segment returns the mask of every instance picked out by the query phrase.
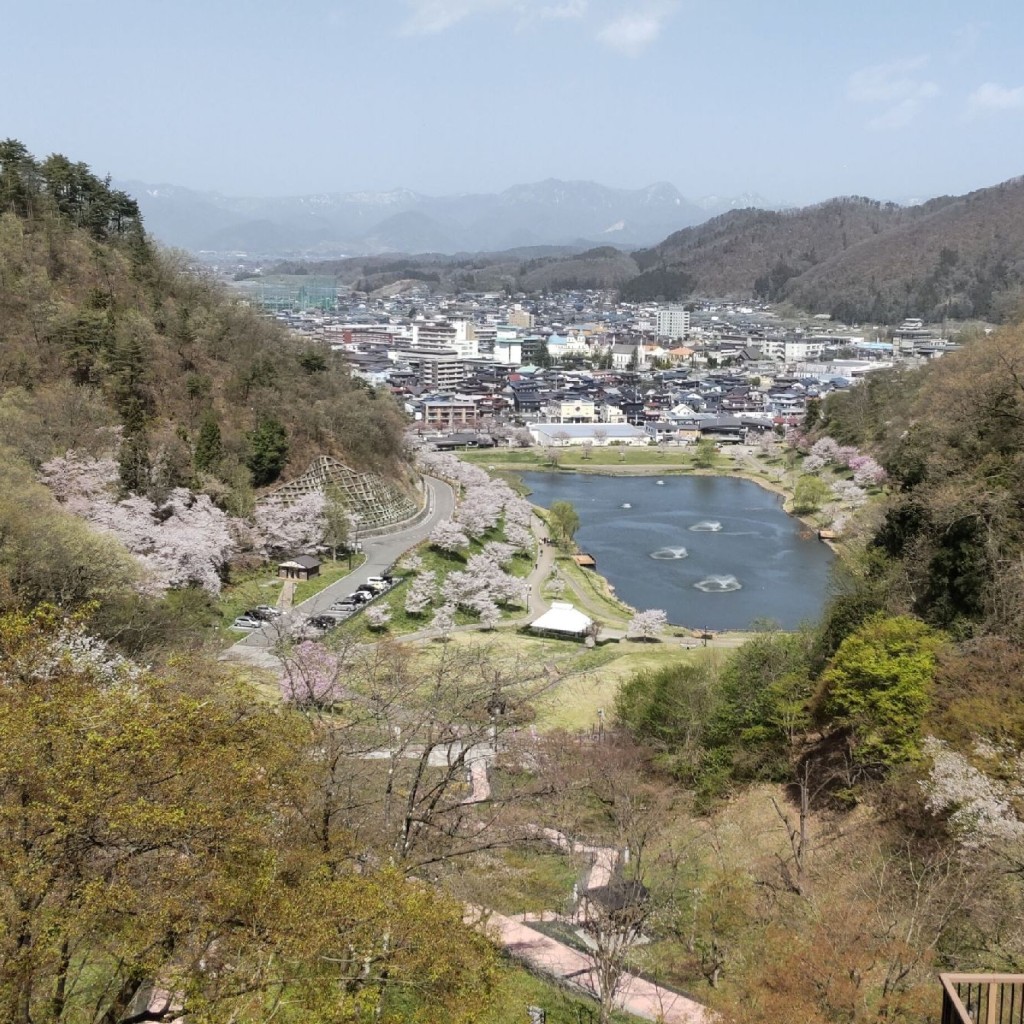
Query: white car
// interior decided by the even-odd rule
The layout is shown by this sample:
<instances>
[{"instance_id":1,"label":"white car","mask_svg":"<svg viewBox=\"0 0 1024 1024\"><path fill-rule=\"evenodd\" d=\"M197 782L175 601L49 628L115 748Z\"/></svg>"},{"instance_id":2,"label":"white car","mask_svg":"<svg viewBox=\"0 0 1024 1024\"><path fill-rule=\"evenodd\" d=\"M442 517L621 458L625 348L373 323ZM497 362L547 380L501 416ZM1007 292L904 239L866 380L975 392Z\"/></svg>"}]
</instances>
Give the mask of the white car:
<instances>
[{"instance_id":1,"label":"white car","mask_svg":"<svg viewBox=\"0 0 1024 1024\"><path fill-rule=\"evenodd\" d=\"M366 583L376 591L380 592L386 589L389 585L388 581L384 578L380 576L369 576Z\"/></svg>"},{"instance_id":2,"label":"white car","mask_svg":"<svg viewBox=\"0 0 1024 1024\"><path fill-rule=\"evenodd\" d=\"M250 630L262 628L263 622L251 616L242 615L236 618L232 624L232 628Z\"/></svg>"}]
</instances>

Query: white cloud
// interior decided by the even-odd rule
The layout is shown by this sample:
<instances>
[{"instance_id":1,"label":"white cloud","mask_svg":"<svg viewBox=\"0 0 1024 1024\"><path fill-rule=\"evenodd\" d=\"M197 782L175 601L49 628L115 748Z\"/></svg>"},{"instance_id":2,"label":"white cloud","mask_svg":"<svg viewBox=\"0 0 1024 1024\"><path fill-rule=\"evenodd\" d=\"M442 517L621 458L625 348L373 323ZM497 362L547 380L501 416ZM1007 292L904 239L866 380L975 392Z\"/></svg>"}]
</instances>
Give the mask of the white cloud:
<instances>
[{"instance_id":1,"label":"white cloud","mask_svg":"<svg viewBox=\"0 0 1024 1024\"><path fill-rule=\"evenodd\" d=\"M626 13L608 23L597 34L598 40L612 48L628 56L634 57L656 40L675 4L661 4Z\"/></svg>"},{"instance_id":2,"label":"white cloud","mask_svg":"<svg viewBox=\"0 0 1024 1024\"><path fill-rule=\"evenodd\" d=\"M941 93L938 84L920 75L928 64L928 56L918 56L863 68L851 74L847 82L847 97L854 102L867 104L884 105L885 109L868 121L868 127L876 129L895 129L905 127L917 116L927 101Z\"/></svg>"},{"instance_id":3,"label":"white cloud","mask_svg":"<svg viewBox=\"0 0 1024 1024\"><path fill-rule=\"evenodd\" d=\"M467 19L479 15L498 12L510 12L524 22L534 19L565 19L582 17L587 9L589 0L504 0L405 0L409 14L401 29L404 34L438 34Z\"/></svg>"},{"instance_id":4,"label":"white cloud","mask_svg":"<svg viewBox=\"0 0 1024 1024\"><path fill-rule=\"evenodd\" d=\"M979 116L990 113L1011 110L1024 109L1024 86L1012 87L1005 87L998 84L989 82L981 85L968 97L968 114L975 116Z\"/></svg>"}]
</instances>

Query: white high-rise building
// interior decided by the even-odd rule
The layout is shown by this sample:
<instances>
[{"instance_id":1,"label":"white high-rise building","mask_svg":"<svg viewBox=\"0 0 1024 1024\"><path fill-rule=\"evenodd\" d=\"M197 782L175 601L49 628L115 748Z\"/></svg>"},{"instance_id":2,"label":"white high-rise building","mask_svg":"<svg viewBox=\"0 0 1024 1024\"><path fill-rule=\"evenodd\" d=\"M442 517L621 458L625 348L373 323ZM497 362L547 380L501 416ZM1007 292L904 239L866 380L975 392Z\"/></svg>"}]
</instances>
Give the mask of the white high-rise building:
<instances>
[{"instance_id":1,"label":"white high-rise building","mask_svg":"<svg viewBox=\"0 0 1024 1024\"><path fill-rule=\"evenodd\" d=\"M474 325L466 319L416 322L413 326L413 348L432 351L453 350L462 358L477 358L480 354Z\"/></svg>"},{"instance_id":2,"label":"white high-rise building","mask_svg":"<svg viewBox=\"0 0 1024 1024\"><path fill-rule=\"evenodd\" d=\"M657 333L659 337L675 340L684 338L689 334L690 326L690 312L680 307L669 307L664 309L659 309L657 319Z\"/></svg>"}]
</instances>

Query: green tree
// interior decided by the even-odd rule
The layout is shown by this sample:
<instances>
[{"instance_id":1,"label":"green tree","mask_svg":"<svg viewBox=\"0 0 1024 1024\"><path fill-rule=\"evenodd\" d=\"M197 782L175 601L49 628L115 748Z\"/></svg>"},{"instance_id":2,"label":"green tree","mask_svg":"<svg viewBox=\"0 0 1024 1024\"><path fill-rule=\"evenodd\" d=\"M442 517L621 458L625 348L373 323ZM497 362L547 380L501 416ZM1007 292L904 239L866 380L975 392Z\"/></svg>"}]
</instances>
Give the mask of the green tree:
<instances>
[{"instance_id":1,"label":"green tree","mask_svg":"<svg viewBox=\"0 0 1024 1024\"><path fill-rule=\"evenodd\" d=\"M828 484L815 475L807 474L801 476L798 480L794 490L793 505L793 511L798 514L809 514L819 511L821 507L831 496L831 491Z\"/></svg>"},{"instance_id":2,"label":"green tree","mask_svg":"<svg viewBox=\"0 0 1024 1024\"><path fill-rule=\"evenodd\" d=\"M551 366L553 361L546 340L541 340L537 345L533 360L534 364L538 367L547 368Z\"/></svg>"},{"instance_id":3,"label":"green tree","mask_svg":"<svg viewBox=\"0 0 1024 1024\"><path fill-rule=\"evenodd\" d=\"M937 653L944 643L943 635L921 622L906 616L889 617L878 612L843 641L821 679L821 709L831 725L851 730L854 758L863 765L888 768L912 759L918 754L921 722L929 708Z\"/></svg>"},{"instance_id":4,"label":"green tree","mask_svg":"<svg viewBox=\"0 0 1024 1024\"><path fill-rule=\"evenodd\" d=\"M309 722L295 712L266 704L212 665L189 658L159 677L111 655L51 607L0 618L0 869L0 1016L6 1024L125 1024L143 1019L276 1021L283 992L296 1019L350 1023L367 1020L443 1022L481 1019L498 962L489 940L462 927L462 907L404 879L399 870L355 865L310 840L309 823L319 817L317 775L324 770L324 750L311 742ZM144 1017L138 1003L153 987L167 991L165 1012Z\"/></svg>"},{"instance_id":5,"label":"green tree","mask_svg":"<svg viewBox=\"0 0 1024 1024\"><path fill-rule=\"evenodd\" d=\"M803 430L807 432L813 431L816 428L821 417L821 412L822 404L820 398L809 398L806 403L806 409L803 424Z\"/></svg>"},{"instance_id":6,"label":"green tree","mask_svg":"<svg viewBox=\"0 0 1024 1024\"><path fill-rule=\"evenodd\" d=\"M575 534L580 524L579 516L571 502L560 500L553 503L549 513L548 522L551 535L557 545L565 550L572 547Z\"/></svg>"},{"instance_id":7,"label":"green tree","mask_svg":"<svg viewBox=\"0 0 1024 1024\"><path fill-rule=\"evenodd\" d=\"M337 560L337 549L347 547L351 535L352 525L351 518L344 492L335 483L325 488L325 498L324 515L326 527L324 538L324 542L332 551L332 559Z\"/></svg>"},{"instance_id":8,"label":"green tree","mask_svg":"<svg viewBox=\"0 0 1024 1024\"><path fill-rule=\"evenodd\" d=\"M270 417L261 421L255 430L246 435L250 450L246 463L252 475L253 486L259 487L273 482L280 474L286 464L289 447L286 428L277 419Z\"/></svg>"},{"instance_id":9,"label":"green tree","mask_svg":"<svg viewBox=\"0 0 1024 1024\"><path fill-rule=\"evenodd\" d=\"M323 353L316 350L310 350L299 356L299 364L306 374L313 374L326 372L328 365L327 361Z\"/></svg>"},{"instance_id":10,"label":"green tree","mask_svg":"<svg viewBox=\"0 0 1024 1024\"><path fill-rule=\"evenodd\" d=\"M137 429L123 437L118 453L118 465L119 477L122 489L127 494L135 494L144 495L148 493L152 482L152 466L147 432L143 429Z\"/></svg>"},{"instance_id":11,"label":"green tree","mask_svg":"<svg viewBox=\"0 0 1024 1024\"><path fill-rule=\"evenodd\" d=\"M717 445L710 439L702 438L695 446L692 457L694 466L703 469L709 469L714 467L717 459Z\"/></svg>"},{"instance_id":12,"label":"green tree","mask_svg":"<svg viewBox=\"0 0 1024 1024\"><path fill-rule=\"evenodd\" d=\"M203 419L196 443L193 459L196 470L201 472L213 470L224 454L220 426L212 412L208 412Z\"/></svg>"}]
</instances>

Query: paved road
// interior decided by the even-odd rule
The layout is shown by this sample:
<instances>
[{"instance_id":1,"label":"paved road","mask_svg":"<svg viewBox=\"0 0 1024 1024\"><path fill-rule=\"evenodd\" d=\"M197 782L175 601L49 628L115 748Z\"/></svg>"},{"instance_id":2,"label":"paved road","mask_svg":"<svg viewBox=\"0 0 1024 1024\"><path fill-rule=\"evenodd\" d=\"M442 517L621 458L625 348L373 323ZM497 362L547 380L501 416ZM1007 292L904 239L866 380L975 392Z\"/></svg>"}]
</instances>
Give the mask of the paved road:
<instances>
[{"instance_id":1,"label":"paved road","mask_svg":"<svg viewBox=\"0 0 1024 1024\"><path fill-rule=\"evenodd\" d=\"M364 540L362 546L366 560L360 567L294 608L275 623L269 623L262 629L254 631L237 642L226 655L233 660L249 661L260 664L276 665L276 659L269 663L266 656L290 623L325 610L335 601L350 593L372 576L378 576L389 568L408 550L427 538L439 521L450 519L454 510L455 498L453 490L447 483L433 477L423 477L428 490L429 513L423 521L405 530Z\"/></svg>"}]
</instances>

